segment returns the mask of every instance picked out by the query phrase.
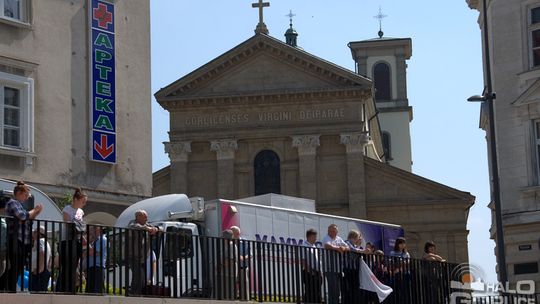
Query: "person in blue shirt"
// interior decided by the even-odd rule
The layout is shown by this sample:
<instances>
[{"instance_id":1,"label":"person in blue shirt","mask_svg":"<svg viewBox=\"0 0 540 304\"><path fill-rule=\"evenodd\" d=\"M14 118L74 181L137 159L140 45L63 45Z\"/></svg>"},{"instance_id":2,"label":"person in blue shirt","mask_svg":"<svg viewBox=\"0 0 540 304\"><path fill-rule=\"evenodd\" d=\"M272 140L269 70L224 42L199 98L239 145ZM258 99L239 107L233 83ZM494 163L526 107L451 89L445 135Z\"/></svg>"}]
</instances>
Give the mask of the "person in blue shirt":
<instances>
[{"instance_id":1,"label":"person in blue shirt","mask_svg":"<svg viewBox=\"0 0 540 304\"><path fill-rule=\"evenodd\" d=\"M390 261L392 265L391 270L393 273L391 280L391 284L394 289L397 293L401 295L399 299L396 299L396 303L410 303L411 291L411 280L410 265L409 261L411 257L407 249L406 239L403 237L398 237L395 242L394 249L390 252L390 256L393 257Z\"/></svg>"},{"instance_id":2,"label":"person in blue shirt","mask_svg":"<svg viewBox=\"0 0 540 304\"><path fill-rule=\"evenodd\" d=\"M363 247L361 247L362 239L362 235L360 231L351 229L345 242L349 247L350 251L344 254L344 262L342 288L342 302L346 304L354 303L361 297L359 286L359 259L361 259L360 253L365 253Z\"/></svg>"},{"instance_id":3,"label":"person in blue shirt","mask_svg":"<svg viewBox=\"0 0 540 304\"><path fill-rule=\"evenodd\" d=\"M87 293L103 293L104 289L104 270L106 269L107 257L107 238L105 234L103 234L102 227L98 226L94 226L90 227L90 238L88 254L87 285Z\"/></svg>"},{"instance_id":4,"label":"person in blue shirt","mask_svg":"<svg viewBox=\"0 0 540 304\"><path fill-rule=\"evenodd\" d=\"M317 240L317 231L314 229L310 229L306 231L306 239L301 248L299 248L302 259L302 281L304 286L303 301L305 303L321 303L322 299L321 295L322 275L321 271L322 267L320 257L320 251L315 244Z\"/></svg>"},{"instance_id":5,"label":"person in blue shirt","mask_svg":"<svg viewBox=\"0 0 540 304\"><path fill-rule=\"evenodd\" d=\"M395 242L394 248L395 249L391 251L390 256L405 259L410 259L410 255L407 249L405 237L398 237Z\"/></svg>"}]
</instances>

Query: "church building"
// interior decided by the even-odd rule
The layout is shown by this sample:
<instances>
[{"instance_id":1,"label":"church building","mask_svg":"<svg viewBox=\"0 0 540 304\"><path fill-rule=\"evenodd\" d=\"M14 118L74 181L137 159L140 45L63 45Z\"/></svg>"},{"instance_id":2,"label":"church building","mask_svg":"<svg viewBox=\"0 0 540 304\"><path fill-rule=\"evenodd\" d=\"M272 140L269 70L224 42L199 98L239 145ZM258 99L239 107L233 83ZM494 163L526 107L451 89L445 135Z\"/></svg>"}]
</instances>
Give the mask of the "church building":
<instances>
[{"instance_id":1,"label":"church building","mask_svg":"<svg viewBox=\"0 0 540 304\"><path fill-rule=\"evenodd\" d=\"M285 42L270 36L261 16L254 35L230 50L158 91L155 96L160 105L170 113L170 138L164 147L170 158L170 165L153 174L153 195L172 193L185 193L189 196L200 196L207 200L218 198L237 199L268 193L274 193L315 200L318 212L392 223L402 225L413 256L421 256L425 241L433 240L441 253L451 261L464 262L468 261L466 224L469 210L475 199L469 194L412 174L411 165L409 123L413 115L406 96L405 62L411 55L411 39L377 38L348 44L357 65L357 72L343 68L298 48L294 28L287 30ZM397 140L389 146L390 137ZM409 141L403 146L398 140Z\"/></svg>"}]
</instances>

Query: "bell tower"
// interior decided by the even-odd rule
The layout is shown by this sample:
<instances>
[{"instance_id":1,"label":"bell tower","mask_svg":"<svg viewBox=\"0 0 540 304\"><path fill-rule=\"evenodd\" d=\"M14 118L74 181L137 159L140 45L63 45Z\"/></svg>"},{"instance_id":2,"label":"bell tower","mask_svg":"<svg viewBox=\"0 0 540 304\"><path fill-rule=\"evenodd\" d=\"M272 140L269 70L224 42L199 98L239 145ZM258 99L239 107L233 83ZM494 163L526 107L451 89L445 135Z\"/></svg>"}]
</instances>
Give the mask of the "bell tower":
<instances>
[{"instance_id":1,"label":"bell tower","mask_svg":"<svg viewBox=\"0 0 540 304\"><path fill-rule=\"evenodd\" d=\"M410 130L410 123L413 118L412 108L409 104L407 96L406 61L412 56L412 42L410 38L385 38L381 28L378 33L378 38L352 42L348 44L356 65L356 72L373 80L375 90L374 95L382 133L384 152L386 161L391 165L407 171L411 171L412 165ZM378 17L382 19L383 16L380 12Z\"/></svg>"}]
</instances>

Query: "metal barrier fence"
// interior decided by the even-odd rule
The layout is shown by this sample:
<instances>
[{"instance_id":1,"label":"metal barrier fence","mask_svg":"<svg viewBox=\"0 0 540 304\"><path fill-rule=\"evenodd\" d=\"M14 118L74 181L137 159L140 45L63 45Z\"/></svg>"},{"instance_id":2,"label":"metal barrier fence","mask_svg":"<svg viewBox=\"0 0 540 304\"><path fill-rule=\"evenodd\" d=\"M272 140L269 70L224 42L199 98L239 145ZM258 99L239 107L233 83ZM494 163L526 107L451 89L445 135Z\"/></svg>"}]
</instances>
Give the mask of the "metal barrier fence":
<instances>
[{"instance_id":1,"label":"metal barrier fence","mask_svg":"<svg viewBox=\"0 0 540 304\"><path fill-rule=\"evenodd\" d=\"M266 302L353 303L378 303L376 294L359 289L360 262L365 261L377 280L395 289L383 303L410 303L421 304L450 303L451 297L450 281L454 264L399 258L373 254L341 253L317 248L294 245L218 238L192 235L191 230L176 228L152 235L142 230L92 225L77 227L71 223L48 221L19 222L9 218L3 218L8 223L7 235L0 234L0 249L4 249L6 254L1 256L8 266L0 279L0 292L29 291L35 293L102 294L134 296L219 299ZM480 300L474 303L500 303Z\"/></svg>"}]
</instances>

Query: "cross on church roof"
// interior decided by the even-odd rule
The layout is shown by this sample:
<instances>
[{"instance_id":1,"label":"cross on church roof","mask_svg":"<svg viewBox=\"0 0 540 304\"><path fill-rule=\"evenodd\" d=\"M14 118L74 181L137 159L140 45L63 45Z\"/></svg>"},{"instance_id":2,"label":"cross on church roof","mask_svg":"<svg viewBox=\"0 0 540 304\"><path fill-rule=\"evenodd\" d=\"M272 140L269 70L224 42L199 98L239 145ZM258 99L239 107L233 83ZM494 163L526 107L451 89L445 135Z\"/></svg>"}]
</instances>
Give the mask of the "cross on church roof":
<instances>
[{"instance_id":1,"label":"cross on church roof","mask_svg":"<svg viewBox=\"0 0 540 304\"><path fill-rule=\"evenodd\" d=\"M269 7L271 3L267 2L263 2L263 0L259 0L258 3L252 3L252 7L254 8L258 8L259 10L259 22L256 27L255 32L256 34L261 33L265 34L269 34L269 32L266 26L263 21L263 8L265 7Z\"/></svg>"},{"instance_id":2,"label":"cross on church roof","mask_svg":"<svg viewBox=\"0 0 540 304\"><path fill-rule=\"evenodd\" d=\"M373 17L379 20L379 30L378 34L380 38L382 38L384 33L383 34L382 27L382 20L388 16L382 13L382 10L380 6L379 8L379 13L375 16Z\"/></svg>"},{"instance_id":3,"label":"cross on church roof","mask_svg":"<svg viewBox=\"0 0 540 304\"><path fill-rule=\"evenodd\" d=\"M290 10L289 14L288 14L284 16L289 17L290 23L291 28L292 26L292 18L297 15L293 14L292 10Z\"/></svg>"}]
</instances>

